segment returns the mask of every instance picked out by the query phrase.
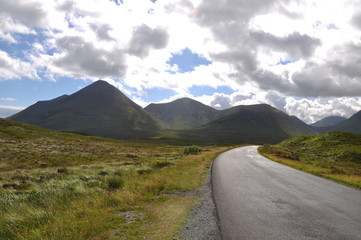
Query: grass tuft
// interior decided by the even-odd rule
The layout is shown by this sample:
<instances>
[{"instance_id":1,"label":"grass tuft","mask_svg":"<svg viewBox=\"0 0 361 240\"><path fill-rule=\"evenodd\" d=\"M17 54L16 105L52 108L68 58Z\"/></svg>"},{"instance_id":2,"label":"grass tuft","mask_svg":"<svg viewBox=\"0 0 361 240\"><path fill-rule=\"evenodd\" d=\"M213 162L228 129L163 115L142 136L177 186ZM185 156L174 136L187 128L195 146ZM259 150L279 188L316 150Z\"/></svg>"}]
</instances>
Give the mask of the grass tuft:
<instances>
[{"instance_id":1,"label":"grass tuft","mask_svg":"<svg viewBox=\"0 0 361 240\"><path fill-rule=\"evenodd\" d=\"M123 187L124 185L124 181L119 177L112 177L107 180L109 190L110 189L119 189Z\"/></svg>"}]
</instances>

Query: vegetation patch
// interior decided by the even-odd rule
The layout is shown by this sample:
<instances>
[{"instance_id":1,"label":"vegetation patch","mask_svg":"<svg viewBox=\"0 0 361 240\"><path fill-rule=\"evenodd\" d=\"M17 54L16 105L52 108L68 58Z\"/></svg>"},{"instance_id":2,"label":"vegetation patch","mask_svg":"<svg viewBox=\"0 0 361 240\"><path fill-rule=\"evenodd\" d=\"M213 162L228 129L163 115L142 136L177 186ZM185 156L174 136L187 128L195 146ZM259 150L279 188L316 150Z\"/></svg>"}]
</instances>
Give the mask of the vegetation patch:
<instances>
[{"instance_id":1,"label":"vegetation patch","mask_svg":"<svg viewBox=\"0 0 361 240\"><path fill-rule=\"evenodd\" d=\"M185 155L192 154L197 154L201 152L202 152L202 148L196 145L191 145L193 146L188 146L184 148L183 152Z\"/></svg>"},{"instance_id":2,"label":"vegetation patch","mask_svg":"<svg viewBox=\"0 0 361 240\"><path fill-rule=\"evenodd\" d=\"M361 189L361 135L347 132L330 132L319 135L296 137L286 140L276 145L266 145L259 147L259 152L266 157L272 160L306 172L332 180L341 183L357 188Z\"/></svg>"},{"instance_id":3,"label":"vegetation patch","mask_svg":"<svg viewBox=\"0 0 361 240\"><path fill-rule=\"evenodd\" d=\"M129 142L51 131L6 120L0 120L0 167L0 239L71 239L77 240L86 239L154 239L171 239L176 231L180 228L196 198L192 196L177 194L192 191L202 185L211 162L224 148L209 147L198 155L183 155L183 147L149 142ZM44 162L48 166L42 167L35 162Z\"/></svg>"},{"instance_id":4,"label":"vegetation patch","mask_svg":"<svg viewBox=\"0 0 361 240\"><path fill-rule=\"evenodd\" d=\"M155 168L161 168L173 165L175 164L171 162L166 160L156 160L152 162L151 165Z\"/></svg>"}]
</instances>

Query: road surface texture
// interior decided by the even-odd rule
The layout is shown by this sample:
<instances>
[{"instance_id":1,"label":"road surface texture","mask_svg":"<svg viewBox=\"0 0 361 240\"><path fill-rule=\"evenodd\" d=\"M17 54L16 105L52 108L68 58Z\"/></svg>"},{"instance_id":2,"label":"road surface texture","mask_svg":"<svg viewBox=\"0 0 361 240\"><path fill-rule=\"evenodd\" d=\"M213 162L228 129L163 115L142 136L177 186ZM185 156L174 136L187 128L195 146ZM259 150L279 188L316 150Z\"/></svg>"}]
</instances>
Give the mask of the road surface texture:
<instances>
[{"instance_id":1,"label":"road surface texture","mask_svg":"<svg viewBox=\"0 0 361 240\"><path fill-rule=\"evenodd\" d=\"M291 239L301 240L306 239L333 239L338 240L345 239L349 240L356 239L361 239L361 191L344 186L294 169L276 163L265 158L258 154L256 146L238 148L224 153L215 160L212 171L212 180L214 197L217 209L222 237L225 240L232 240L253 239L257 240L270 239L274 240Z\"/></svg>"}]
</instances>

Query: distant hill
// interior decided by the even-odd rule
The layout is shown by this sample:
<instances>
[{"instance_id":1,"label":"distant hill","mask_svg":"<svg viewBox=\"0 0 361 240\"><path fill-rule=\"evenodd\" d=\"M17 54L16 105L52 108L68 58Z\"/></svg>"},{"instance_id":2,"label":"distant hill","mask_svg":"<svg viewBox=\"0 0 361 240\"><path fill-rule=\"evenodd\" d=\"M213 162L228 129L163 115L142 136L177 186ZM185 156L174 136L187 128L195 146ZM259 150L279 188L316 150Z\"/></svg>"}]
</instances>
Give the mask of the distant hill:
<instances>
[{"instance_id":1,"label":"distant hill","mask_svg":"<svg viewBox=\"0 0 361 240\"><path fill-rule=\"evenodd\" d=\"M315 127L327 127L335 125L347 119L348 118L346 118L339 116L328 116L312 124L310 124L310 126Z\"/></svg>"},{"instance_id":2,"label":"distant hill","mask_svg":"<svg viewBox=\"0 0 361 240\"><path fill-rule=\"evenodd\" d=\"M221 115L219 111L192 99L188 98L182 98L169 103L154 104L153 102L144 109L159 119L170 129L187 129L199 126L210 122L220 117Z\"/></svg>"},{"instance_id":3,"label":"distant hill","mask_svg":"<svg viewBox=\"0 0 361 240\"><path fill-rule=\"evenodd\" d=\"M10 117L9 119L34 125L49 129L83 133L91 135L121 139L124 139L153 136L161 127L160 121L155 118L141 108L122 93L116 88L104 81L99 80L75 93L71 95L65 95L49 101L41 101Z\"/></svg>"},{"instance_id":4,"label":"distant hill","mask_svg":"<svg viewBox=\"0 0 361 240\"><path fill-rule=\"evenodd\" d=\"M195 129L181 132L180 135L185 138L192 138L203 142L214 143L220 142L237 143L277 143L285 139L295 136L318 134L312 128L297 118L290 116L283 112L265 104L257 104L259 105L240 106L230 109L224 110L223 114L224 116L205 125Z\"/></svg>"},{"instance_id":5,"label":"distant hill","mask_svg":"<svg viewBox=\"0 0 361 240\"><path fill-rule=\"evenodd\" d=\"M317 131L321 133L333 131L346 131L350 132L357 133L361 134L361 111L359 111L351 117L335 125L328 127L323 127L313 128Z\"/></svg>"}]
</instances>

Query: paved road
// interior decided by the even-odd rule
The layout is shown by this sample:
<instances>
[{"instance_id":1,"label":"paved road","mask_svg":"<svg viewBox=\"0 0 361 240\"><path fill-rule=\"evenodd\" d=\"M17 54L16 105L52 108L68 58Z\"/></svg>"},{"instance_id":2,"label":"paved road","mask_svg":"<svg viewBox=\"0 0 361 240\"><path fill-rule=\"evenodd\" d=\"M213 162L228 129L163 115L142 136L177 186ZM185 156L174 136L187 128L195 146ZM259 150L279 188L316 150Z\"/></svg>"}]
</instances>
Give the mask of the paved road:
<instances>
[{"instance_id":1,"label":"paved road","mask_svg":"<svg viewBox=\"0 0 361 240\"><path fill-rule=\"evenodd\" d=\"M258 240L267 239L277 240L288 239L295 239L299 240L308 239L343 240L361 239L361 191L350 188L273 162L257 154L257 147L253 146L235 149L224 153L215 160L212 171L212 180L214 196L218 212L221 231L224 240L233 240L252 239Z\"/></svg>"}]
</instances>

